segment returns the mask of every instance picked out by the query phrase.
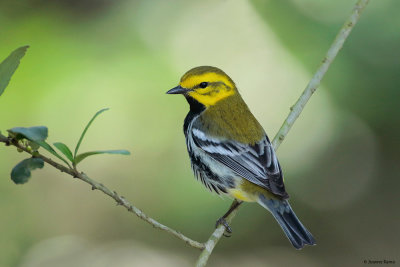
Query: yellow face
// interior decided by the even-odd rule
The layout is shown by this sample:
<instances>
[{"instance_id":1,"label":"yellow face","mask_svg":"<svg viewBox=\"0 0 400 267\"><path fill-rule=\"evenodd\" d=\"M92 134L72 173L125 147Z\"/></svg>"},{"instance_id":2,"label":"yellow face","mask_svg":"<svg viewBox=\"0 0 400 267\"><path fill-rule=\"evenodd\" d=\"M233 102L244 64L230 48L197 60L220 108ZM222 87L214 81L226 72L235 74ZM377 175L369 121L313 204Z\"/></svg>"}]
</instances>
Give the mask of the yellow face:
<instances>
[{"instance_id":1,"label":"yellow face","mask_svg":"<svg viewBox=\"0 0 400 267\"><path fill-rule=\"evenodd\" d=\"M179 85L186 90L185 94L191 97L200 103L207 107L214 105L219 101L223 99L236 93L236 88L234 82L221 70L217 68L213 67L206 66L202 66L190 70L182 77Z\"/></svg>"}]
</instances>

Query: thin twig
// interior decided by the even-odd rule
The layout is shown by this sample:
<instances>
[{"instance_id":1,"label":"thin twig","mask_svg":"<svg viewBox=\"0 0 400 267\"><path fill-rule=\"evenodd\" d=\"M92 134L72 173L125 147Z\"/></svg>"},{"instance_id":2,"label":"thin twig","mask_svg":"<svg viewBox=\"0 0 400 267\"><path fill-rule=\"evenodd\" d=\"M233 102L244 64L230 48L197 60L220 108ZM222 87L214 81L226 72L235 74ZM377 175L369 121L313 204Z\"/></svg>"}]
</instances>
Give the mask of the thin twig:
<instances>
[{"instance_id":1,"label":"thin twig","mask_svg":"<svg viewBox=\"0 0 400 267\"><path fill-rule=\"evenodd\" d=\"M304 108L309 99L319 86L326 72L345 42L351 31L359 19L361 13L365 8L369 1L370 0L359 0L356 4L350 16L340 30L319 67L303 92L295 104L293 105L289 114L271 143L276 151L277 150L298 117ZM205 243L205 248L200 255L196 264L197 267L205 266L214 248L224 233L226 227L220 224L211 235L209 239ZM227 222L231 222L237 212L238 208L237 207L228 218Z\"/></svg>"},{"instance_id":2,"label":"thin twig","mask_svg":"<svg viewBox=\"0 0 400 267\"><path fill-rule=\"evenodd\" d=\"M147 215L141 210L134 206L123 197L119 195L102 184L90 178L83 172L79 172L75 169L69 168L50 159L37 152L33 152L29 150L23 145L14 139L8 138L0 133L0 141L8 145L12 145L32 155L33 157L40 158L45 162L59 170L68 174L75 178L77 178L91 185L92 190L100 190L105 194L112 198L116 201L118 205L124 206L127 210L150 224L155 228L163 230L180 239L189 245L200 250L205 248L204 244L191 239L187 237L181 233L162 224Z\"/></svg>"}]
</instances>

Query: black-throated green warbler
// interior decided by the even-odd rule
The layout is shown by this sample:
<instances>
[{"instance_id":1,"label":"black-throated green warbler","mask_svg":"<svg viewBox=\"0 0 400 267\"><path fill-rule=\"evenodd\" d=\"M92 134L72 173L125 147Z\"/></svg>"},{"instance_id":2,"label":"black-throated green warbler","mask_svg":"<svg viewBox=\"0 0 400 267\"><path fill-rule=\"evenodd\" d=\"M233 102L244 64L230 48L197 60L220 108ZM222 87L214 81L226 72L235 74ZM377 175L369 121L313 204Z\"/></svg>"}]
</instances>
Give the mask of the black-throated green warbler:
<instances>
[{"instance_id":1,"label":"black-throated green warbler","mask_svg":"<svg viewBox=\"0 0 400 267\"><path fill-rule=\"evenodd\" d=\"M287 200L289 196L285 190L282 171L274 150L265 132L245 103L231 78L218 68L207 66L202 66L191 69L183 75L178 86L168 91L167 94L183 94L190 105L190 110L184 121L184 133L193 171L196 177L210 190L220 194L226 194L236 199L239 205L242 201L256 202L271 212L294 247L299 249L307 245L314 245L315 241L312 235L301 223L291 208ZM230 228L224 219L227 214L217 222L223 223L229 232Z\"/></svg>"}]
</instances>

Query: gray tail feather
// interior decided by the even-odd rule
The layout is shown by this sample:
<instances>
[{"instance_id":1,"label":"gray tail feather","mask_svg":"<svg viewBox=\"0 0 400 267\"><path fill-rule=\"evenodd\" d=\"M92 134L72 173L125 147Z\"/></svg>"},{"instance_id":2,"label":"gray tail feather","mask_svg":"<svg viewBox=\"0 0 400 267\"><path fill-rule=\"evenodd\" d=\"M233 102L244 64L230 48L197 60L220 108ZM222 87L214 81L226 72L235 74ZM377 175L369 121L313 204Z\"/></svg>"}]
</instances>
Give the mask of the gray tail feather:
<instances>
[{"instance_id":1,"label":"gray tail feather","mask_svg":"<svg viewBox=\"0 0 400 267\"><path fill-rule=\"evenodd\" d=\"M287 200L267 199L264 195L260 195L259 200L259 204L270 211L281 227L289 240L296 249L300 249L307 245L315 245L316 243L314 238L310 232L304 227L293 211Z\"/></svg>"}]
</instances>

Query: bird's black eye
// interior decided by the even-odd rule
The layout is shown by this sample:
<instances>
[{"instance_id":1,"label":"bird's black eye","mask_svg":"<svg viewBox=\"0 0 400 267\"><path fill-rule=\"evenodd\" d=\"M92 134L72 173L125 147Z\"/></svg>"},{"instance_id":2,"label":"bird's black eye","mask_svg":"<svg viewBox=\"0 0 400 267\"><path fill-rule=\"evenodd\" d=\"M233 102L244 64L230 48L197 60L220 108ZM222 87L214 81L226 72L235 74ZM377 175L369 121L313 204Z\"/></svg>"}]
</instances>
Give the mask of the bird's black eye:
<instances>
[{"instance_id":1,"label":"bird's black eye","mask_svg":"<svg viewBox=\"0 0 400 267\"><path fill-rule=\"evenodd\" d=\"M208 82L201 82L199 85L200 88L206 88L208 86Z\"/></svg>"}]
</instances>

